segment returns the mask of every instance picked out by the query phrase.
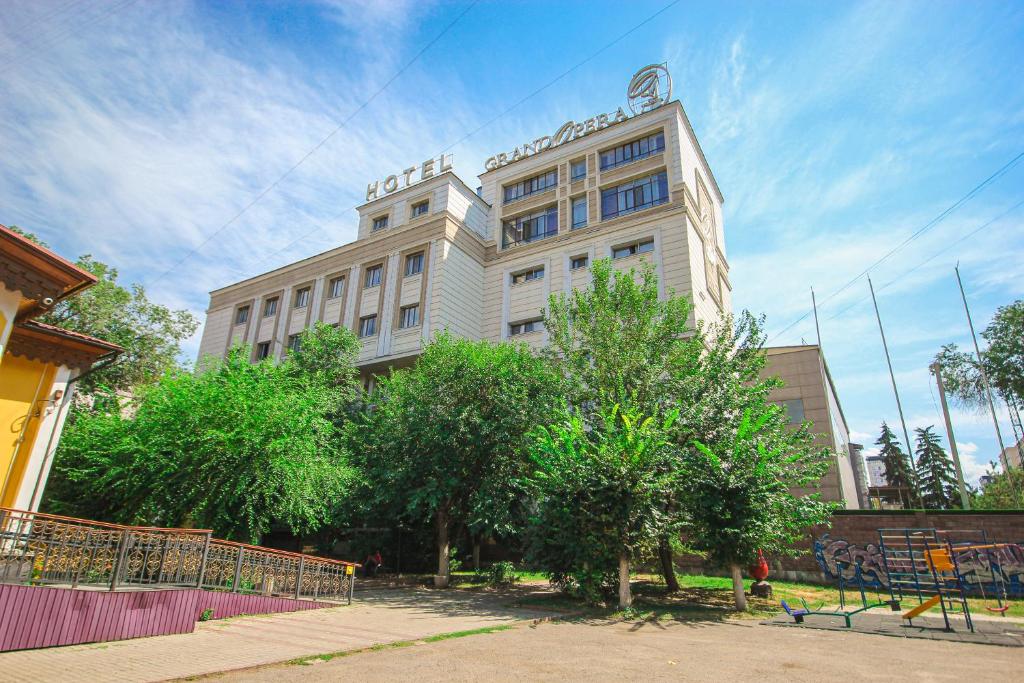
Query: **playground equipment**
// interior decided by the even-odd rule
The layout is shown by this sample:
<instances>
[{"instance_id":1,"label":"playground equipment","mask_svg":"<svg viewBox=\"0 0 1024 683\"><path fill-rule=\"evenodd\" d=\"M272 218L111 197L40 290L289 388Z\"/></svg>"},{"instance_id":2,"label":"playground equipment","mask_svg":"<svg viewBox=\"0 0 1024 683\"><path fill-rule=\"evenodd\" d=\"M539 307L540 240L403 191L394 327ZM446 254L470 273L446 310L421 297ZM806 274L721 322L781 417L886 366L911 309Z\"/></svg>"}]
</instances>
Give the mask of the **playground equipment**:
<instances>
[{"instance_id":1,"label":"playground equipment","mask_svg":"<svg viewBox=\"0 0 1024 683\"><path fill-rule=\"evenodd\" d=\"M912 620L936 606L940 607L947 632L953 630L950 620L951 615L961 614L969 631L975 631L968 603L964 574L961 568L961 560L967 553L984 558L991 591L997 602L997 607L986 607L990 611L1004 615L1008 608L1005 582L1001 571L997 569L995 559L999 552L1010 548L1012 544L990 543L984 531L945 531L923 528L892 528L879 530L880 545L888 575L891 601L896 606L908 597L917 597L918 605L901 616L911 624ZM985 574L975 570L973 576L983 598L987 597L985 591Z\"/></svg>"},{"instance_id":2,"label":"playground equipment","mask_svg":"<svg viewBox=\"0 0 1024 683\"><path fill-rule=\"evenodd\" d=\"M799 598L803 608L793 608L785 600L781 601L781 605L785 612L794 619L795 624L803 624L805 616L813 615L844 618L845 628L852 628L852 617L860 613L878 607L889 607L895 611L898 610L898 605L894 606L891 600L883 600L876 588L875 593L876 601L869 604L866 584L860 566L854 560L852 552L847 550L847 561L835 559L838 571L838 586L840 597L840 603L838 608L834 610L822 610L823 604L815 608L811 608L803 598ZM851 581L845 575L850 568L854 571L853 582L858 590L860 599L860 607L856 609L847 609L847 590L850 586Z\"/></svg>"}]
</instances>

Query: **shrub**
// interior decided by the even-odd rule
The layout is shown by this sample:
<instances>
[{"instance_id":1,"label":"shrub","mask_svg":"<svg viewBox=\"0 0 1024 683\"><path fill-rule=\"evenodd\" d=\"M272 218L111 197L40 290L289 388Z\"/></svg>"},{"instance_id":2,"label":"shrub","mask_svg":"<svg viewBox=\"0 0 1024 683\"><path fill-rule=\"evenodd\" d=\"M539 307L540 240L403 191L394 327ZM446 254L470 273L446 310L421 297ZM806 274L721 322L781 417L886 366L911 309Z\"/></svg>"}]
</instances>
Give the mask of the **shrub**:
<instances>
[{"instance_id":1,"label":"shrub","mask_svg":"<svg viewBox=\"0 0 1024 683\"><path fill-rule=\"evenodd\" d=\"M514 585L519 578L516 572L514 564L509 561L501 561L495 563L490 566L487 572L487 584L492 587L504 587Z\"/></svg>"}]
</instances>

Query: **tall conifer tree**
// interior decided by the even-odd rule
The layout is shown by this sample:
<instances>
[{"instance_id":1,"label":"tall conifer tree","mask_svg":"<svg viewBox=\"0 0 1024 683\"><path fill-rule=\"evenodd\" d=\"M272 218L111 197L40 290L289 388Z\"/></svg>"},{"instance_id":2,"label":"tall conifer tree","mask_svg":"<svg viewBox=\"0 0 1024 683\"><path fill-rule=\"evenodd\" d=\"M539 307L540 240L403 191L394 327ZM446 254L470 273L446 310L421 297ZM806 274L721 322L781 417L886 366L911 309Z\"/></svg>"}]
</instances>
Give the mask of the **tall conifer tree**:
<instances>
[{"instance_id":1,"label":"tall conifer tree","mask_svg":"<svg viewBox=\"0 0 1024 683\"><path fill-rule=\"evenodd\" d=\"M948 509L954 506L957 487L953 462L942 447L937 436L933 431L933 426L915 429L916 437L917 474L922 497L926 507L938 509Z\"/></svg>"},{"instance_id":2,"label":"tall conifer tree","mask_svg":"<svg viewBox=\"0 0 1024 683\"><path fill-rule=\"evenodd\" d=\"M880 454L883 460L886 480L889 486L897 488L899 492L900 501L905 508L910 508L915 497L915 480L914 473L906 454L902 450L900 445L895 435L885 422L882 423L880 438L874 443L881 447Z\"/></svg>"}]
</instances>

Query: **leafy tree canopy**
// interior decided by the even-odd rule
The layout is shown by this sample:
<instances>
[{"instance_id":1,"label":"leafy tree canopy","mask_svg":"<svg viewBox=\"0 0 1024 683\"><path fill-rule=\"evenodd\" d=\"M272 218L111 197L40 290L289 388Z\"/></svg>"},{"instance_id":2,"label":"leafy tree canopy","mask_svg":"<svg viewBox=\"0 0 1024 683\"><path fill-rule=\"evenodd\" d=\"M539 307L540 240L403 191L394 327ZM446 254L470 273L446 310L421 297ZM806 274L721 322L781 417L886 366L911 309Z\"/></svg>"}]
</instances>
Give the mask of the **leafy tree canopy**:
<instances>
[{"instance_id":1,"label":"leafy tree canopy","mask_svg":"<svg viewBox=\"0 0 1024 683\"><path fill-rule=\"evenodd\" d=\"M352 441L368 478L368 498L379 512L416 525L430 519L434 522L438 555L438 584L447 584L449 534L463 526L471 533L509 533L515 531L516 508L524 500L520 482L526 462L527 433L549 418L561 401L561 384L547 363L530 352L527 346L468 341L443 333L428 344L411 368L398 370L380 380L364 423L353 428Z\"/></svg>"},{"instance_id":2,"label":"leafy tree canopy","mask_svg":"<svg viewBox=\"0 0 1024 683\"><path fill-rule=\"evenodd\" d=\"M1024 510L1024 469L1012 467L1009 471L997 472L995 463L991 463L988 474L989 482L972 500L972 508L987 510L1005 509Z\"/></svg>"},{"instance_id":3,"label":"leafy tree canopy","mask_svg":"<svg viewBox=\"0 0 1024 683\"><path fill-rule=\"evenodd\" d=\"M299 352L277 365L269 360L251 364L248 347L234 348L225 361L206 364L202 372L169 371L153 384L140 389L135 400L119 409L81 413L64 432L47 495L47 509L60 513L119 522L207 527L226 538L256 543L274 520L284 522L297 534L314 530L326 520L333 503L346 492L354 476L333 421L338 392L352 394L355 374L332 363L326 370ZM312 355L321 353L320 345L333 344L333 358L351 358L358 343L350 332L321 325L303 334Z\"/></svg>"}]
</instances>

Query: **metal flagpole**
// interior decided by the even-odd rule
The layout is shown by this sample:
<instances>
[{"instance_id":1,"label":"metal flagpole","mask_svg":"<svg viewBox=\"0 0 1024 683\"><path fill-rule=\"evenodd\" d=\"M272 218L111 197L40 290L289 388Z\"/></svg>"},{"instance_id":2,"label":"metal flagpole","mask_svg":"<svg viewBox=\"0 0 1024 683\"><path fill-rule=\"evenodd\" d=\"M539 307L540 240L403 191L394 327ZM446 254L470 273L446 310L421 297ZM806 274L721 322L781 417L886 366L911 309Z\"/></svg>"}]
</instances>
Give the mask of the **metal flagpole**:
<instances>
[{"instance_id":1,"label":"metal flagpole","mask_svg":"<svg viewBox=\"0 0 1024 683\"><path fill-rule=\"evenodd\" d=\"M1005 455L1005 447L995 409L990 386L982 359L969 308L957 263L955 271L976 353L978 365L985 389L986 396L992 417L1000 449L1000 459L1004 472L1008 472L1008 465Z\"/></svg>"},{"instance_id":2,"label":"metal flagpole","mask_svg":"<svg viewBox=\"0 0 1024 683\"><path fill-rule=\"evenodd\" d=\"M970 502L964 479L960 460L952 426L942 379L940 363L934 362L930 367L936 378L947 434L948 441L953 459L962 506L964 510L970 510Z\"/></svg>"},{"instance_id":3,"label":"metal flagpole","mask_svg":"<svg viewBox=\"0 0 1024 683\"><path fill-rule=\"evenodd\" d=\"M924 507L920 491L917 486L917 473L912 444L910 440L899 395L885 335L871 279L868 275L868 280L874 307L889 371L896 402L906 443L908 447L908 457L913 471L911 472L912 482L919 503Z\"/></svg>"}]
</instances>

